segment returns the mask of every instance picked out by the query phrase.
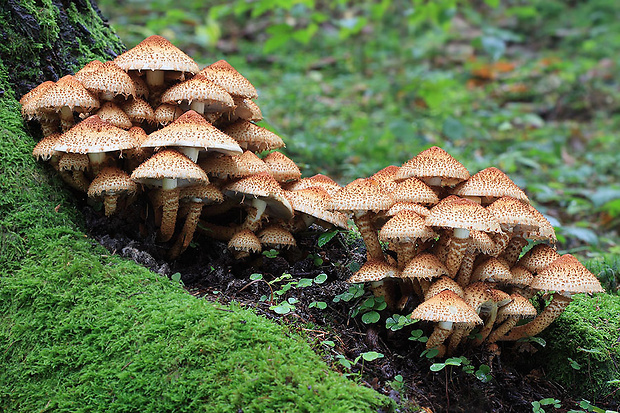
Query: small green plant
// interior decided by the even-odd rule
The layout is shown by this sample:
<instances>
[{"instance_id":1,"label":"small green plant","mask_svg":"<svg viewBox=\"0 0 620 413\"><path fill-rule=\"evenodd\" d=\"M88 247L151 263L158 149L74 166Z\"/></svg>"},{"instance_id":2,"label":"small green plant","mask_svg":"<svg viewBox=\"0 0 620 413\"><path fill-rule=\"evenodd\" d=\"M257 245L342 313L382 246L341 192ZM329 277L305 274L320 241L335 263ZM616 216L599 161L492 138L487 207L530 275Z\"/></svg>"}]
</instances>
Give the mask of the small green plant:
<instances>
[{"instance_id":1,"label":"small green plant","mask_svg":"<svg viewBox=\"0 0 620 413\"><path fill-rule=\"evenodd\" d=\"M394 314L386 319L386 328L392 331L396 331L401 329L409 325L416 323L419 320L411 319L410 317L398 314Z\"/></svg>"},{"instance_id":2,"label":"small green plant","mask_svg":"<svg viewBox=\"0 0 620 413\"><path fill-rule=\"evenodd\" d=\"M382 353L371 351L362 353L356 357L353 361L348 360L344 355L340 354L335 357L342 366L350 371L361 359L362 363L360 370L356 373L358 376L362 376L365 361L371 361L385 357ZM351 374L345 374L345 376L349 376Z\"/></svg>"},{"instance_id":3,"label":"small green plant","mask_svg":"<svg viewBox=\"0 0 620 413\"><path fill-rule=\"evenodd\" d=\"M409 336L408 340L421 342L424 343L428 341L428 336L425 336L423 330L419 329L416 329L411 331L410 338ZM428 350L433 350L438 351L435 349L430 349ZM437 353L434 354L436 355Z\"/></svg>"},{"instance_id":4,"label":"small green plant","mask_svg":"<svg viewBox=\"0 0 620 413\"><path fill-rule=\"evenodd\" d=\"M263 279L263 275L259 273L255 273L250 276L251 283L241 289L246 288L252 283L261 281L266 282L271 290L270 296L262 295L258 301L268 301L273 304L268 308L278 314L285 315L294 311L299 300L294 297L289 297L282 301L276 302L275 297L281 297L294 288L303 288L311 286L314 284L319 285L324 283L327 279L327 275L323 273L318 275L314 278L302 278L296 281L290 281L280 286L279 290L274 290L273 285L292 278L291 273L284 273L279 277L267 282ZM314 301L308 306L312 308L326 309L327 303L320 301Z\"/></svg>"},{"instance_id":5,"label":"small green plant","mask_svg":"<svg viewBox=\"0 0 620 413\"><path fill-rule=\"evenodd\" d=\"M430 370L435 372L440 371L447 366L461 366L464 372L469 374L473 374L481 381L485 383L490 381L493 378L490 374L490 367L484 364L480 365L477 370L465 356L459 357L452 357L447 359L441 363L434 363L430 366Z\"/></svg>"},{"instance_id":6,"label":"small green plant","mask_svg":"<svg viewBox=\"0 0 620 413\"><path fill-rule=\"evenodd\" d=\"M336 295L333 299L333 303L337 303L341 301L347 302L360 297L365 293L363 284L359 283L360 284L354 284L350 285L348 290L346 292Z\"/></svg>"},{"instance_id":7,"label":"small green plant","mask_svg":"<svg viewBox=\"0 0 620 413\"><path fill-rule=\"evenodd\" d=\"M603 409L591 404L592 403L587 400L581 400L583 401L579 402L579 407L583 410L576 410L572 409L567 412L568 413L581 413L585 412L604 413L612 413L608 410Z\"/></svg>"},{"instance_id":8,"label":"small green plant","mask_svg":"<svg viewBox=\"0 0 620 413\"><path fill-rule=\"evenodd\" d=\"M560 408L561 404L559 400L552 398L547 398L536 401L531 402L532 406L532 409L533 413L545 413L543 406L551 406L555 408Z\"/></svg>"},{"instance_id":9,"label":"small green plant","mask_svg":"<svg viewBox=\"0 0 620 413\"><path fill-rule=\"evenodd\" d=\"M179 284L180 286L184 286L184 284L181 278L181 273L177 272L173 274L170 276L171 280L172 281Z\"/></svg>"},{"instance_id":10,"label":"small green plant","mask_svg":"<svg viewBox=\"0 0 620 413\"><path fill-rule=\"evenodd\" d=\"M335 237L340 231L336 230L332 231L329 231L321 234L318 238L317 243L318 247L322 247L325 245Z\"/></svg>"},{"instance_id":11,"label":"small green plant","mask_svg":"<svg viewBox=\"0 0 620 413\"><path fill-rule=\"evenodd\" d=\"M350 316L355 318L358 314L362 314L361 319L363 323L368 324L372 324L378 322L380 318L379 312L383 310L387 307L384 297L377 297L371 296L366 299L358 306L354 306L351 310Z\"/></svg>"},{"instance_id":12,"label":"small green plant","mask_svg":"<svg viewBox=\"0 0 620 413\"><path fill-rule=\"evenodd\" d=\"M275 249L272 249L268 250L264 250L262 253L265 257L270 258L274 258L278 256L279 255L279 251Z\"/></svg>"}]
</instances>

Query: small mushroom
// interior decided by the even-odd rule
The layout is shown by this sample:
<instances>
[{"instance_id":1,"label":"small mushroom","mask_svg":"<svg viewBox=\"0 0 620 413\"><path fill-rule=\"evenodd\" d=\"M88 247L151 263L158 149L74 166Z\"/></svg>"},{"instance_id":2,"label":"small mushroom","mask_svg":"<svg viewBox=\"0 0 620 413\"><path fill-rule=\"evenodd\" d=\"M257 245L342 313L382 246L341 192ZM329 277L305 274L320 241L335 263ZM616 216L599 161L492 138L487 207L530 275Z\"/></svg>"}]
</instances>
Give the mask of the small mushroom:
<instances>
[{"instance_id":1,"label":"small mushroom","mask_svg":"<svg viewBox=\"0 0 620 413\"><path fill-rule=\"evenodd\" d=\"M105 216L109 217L115 213L117 209L117 204L119 196L130 196L134 194L138 191L138 186L130 177L126 172L119 168L115 167L104 167L93 180L88 188L88 194L89 198L94 198L103 197L104 201L104 208Z\"/></svg>"}]
</instances>

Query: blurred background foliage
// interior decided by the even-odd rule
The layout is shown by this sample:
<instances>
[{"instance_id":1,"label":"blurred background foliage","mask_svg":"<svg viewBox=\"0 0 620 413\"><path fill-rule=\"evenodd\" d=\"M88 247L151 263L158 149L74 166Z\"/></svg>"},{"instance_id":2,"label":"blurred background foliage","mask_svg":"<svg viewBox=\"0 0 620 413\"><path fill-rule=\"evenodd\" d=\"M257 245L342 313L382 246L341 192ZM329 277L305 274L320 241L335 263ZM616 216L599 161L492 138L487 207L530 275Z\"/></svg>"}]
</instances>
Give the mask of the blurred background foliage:
<instances>
[{"instance_id":1,"label":"blurred background foliage","mask_svg":"<svg viewBox=\"0 0 620 413\"><path fill-rule=\"evenodd\" d=\"M278 133L288 143L284 152L299 164L305 177L321 172L344 184L392 164L399 165L430 145L442 146L474 173L488 166L499 167L527 192L536 207L547 215L558 230L560 249L592 258L619 254L620 202L619 76L620 42L620 3L616 0L566 1L562 0L460 1L393 0L371 1L269 0L189 1L158 0L99 0L100 9L129 48L151 34L162 34L203 66L223 58L229 61L257 87L264 118L262 124ZM610 266L605 274L617 284L619 266Z\"/></svg>"}]
</instances>

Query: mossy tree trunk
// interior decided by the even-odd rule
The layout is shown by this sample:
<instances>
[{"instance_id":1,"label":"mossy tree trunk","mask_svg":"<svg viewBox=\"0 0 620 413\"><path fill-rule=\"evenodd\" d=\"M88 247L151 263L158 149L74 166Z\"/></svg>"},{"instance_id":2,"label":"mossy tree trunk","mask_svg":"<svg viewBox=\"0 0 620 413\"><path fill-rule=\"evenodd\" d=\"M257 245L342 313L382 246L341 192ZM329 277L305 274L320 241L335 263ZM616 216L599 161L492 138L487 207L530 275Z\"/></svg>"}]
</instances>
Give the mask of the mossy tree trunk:
<instances>
[{"instance_id":1,"label":"mossy tree trunk","mask_svg":"<svg viewBox=\"0 0 620 413\"><path fill-rule=\"evenodd\" d=\"M0 6L0 63L7 68L8 80L18 98L38 84L46 80L57 80L64 75L73 73L86 63L92 59L108 60L125 50L124 45L109 26L94 1L84 0L71 1L67 0L2 0Z\"/></svg>"}]
</instances>

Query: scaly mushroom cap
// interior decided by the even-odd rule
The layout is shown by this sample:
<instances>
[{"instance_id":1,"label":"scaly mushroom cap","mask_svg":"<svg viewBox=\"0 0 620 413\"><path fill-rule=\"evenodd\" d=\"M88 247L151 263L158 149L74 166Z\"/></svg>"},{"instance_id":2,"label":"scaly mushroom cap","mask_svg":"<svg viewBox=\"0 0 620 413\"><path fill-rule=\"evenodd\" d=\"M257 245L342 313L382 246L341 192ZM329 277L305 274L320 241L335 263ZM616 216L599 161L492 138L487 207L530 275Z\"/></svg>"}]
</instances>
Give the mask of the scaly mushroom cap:
<instances>
[{"instance_id":1,"label":"scaly mushroom cap","mask_svg":"<svg viewBox=\"0 0 620 413\"><path fill-rule=\"evenodd\" d=\"M183 110L176 105L166 104L161 104L156 108L154 112L155 122L159 124L164 126L169 124L179 117L183 114Z\"/></svg>"},{"instance_id":2,"label":"scaly mushroom cap","mask_svg":"<svg viewBox=\"0 0 620 413\"><path fill-rule=\"evenodd\" d=\"M101 106L98 99L91 94L84 86L71 75L67 75L57 81L54 86L49 88L38 96L36 104L43 110L58 112L64 107L68 107L71 111L88 112Z\"/></svg>"},{"instance_id":3,"label":"scaly mushroom cap","mask_svg":"<svg viewBox=\"0 0 620 413\"><path fill-rule=\"evenodd\" d=\"M243 153L237 142L206 121L202 116L190 109L167 126L150 134L147 140L142 143L142 147L190 147L219 152L232 155Z\"/></svg>"},{"instance_id":4,"label":"scaly mushroom cap","mask_svg":"<svg viewBox=\"0 0 620 413\"><path fill-rule=\"evenodd\" d=\"M150 91L147 84L138 73L132 72L128 74L132 80L134 84L135 92L136 90L135 96L136 98L149 99Z\"/></svg>"},{"instance_id":5,"label":"scaly mushroom cap","mask_svg":"<svg viewBox=\"0 0 620 413\"><path fill-rule=\"evenodd\" d=\"M469 242L468 247L469 251L480 252L478 253L489 254L495 249L495 243L491 237L487 233L482 231L472 230L469 235Z\"/></svg>"},{"instance_id":6,"label":"scaly mushroom cap","mask_svg":"<svg viewBox=\"0 0 620 413\"><path fill-rule=\"evenodd\" d=\"M556 291L562 293L592 293L605 292L595 275L593 274L571 254L565 254L538 272L530 286L535 290Z\"/></svg>"},{"instance_id":7,"label":"scaly mushroom cap","mask_svg":"<svg viewBox=\"0 0 620 413\"><path fill-rule=\"evenodd\" d=\"M545 244L538 244L534 246L517 261L517 266L518 264L532 273L535 274L549 265L557 259L560 258L560 254L553 248Z\"/></svg>"},{"instance_id":8,"label":"scaly mushroom cap","mask_svg":"<svg viewBox=\"0 0 620 413\"><path fill-rule=\"evenodd\" d=\"M228 248L231 250L244 252L251 253L256 253L261 252L262 248L260 240L252 231L248 230L241 230L234 234L230 241L228 243Z\"/></svg>"},{"instance_id":9,"label":"scaly mushroom cap","mask_svg":"<svg viewBox=\"0 0 620 413\"><path fill-rule=\"evenodd\" d=\"M416 256L406 265L401 274L401 278L408 278L429 279L438 278L443 275L447 275L448 271L446 267L435 255L428 253L421 253Z\"/></svg>"},{"instance_id":10,"label":"scaly mushroom cap","mask_svg":"<svg viewBox=\"0 0 620 413\"><path fill-rule=\"evenodd\" d=\"M295 181L301 179L301 172L299 168L295 163L295 162L280 152L276 152L272 152L263 159L264 162L270 170L275 179L279 182Z\"/></svg>"},{"instance_id":11,"label":"scaly mushroom cap","mask_svg":"<svg viewBox=\"0 0 620 413\"><path fill-rule=\"evenodd\" d=\"M88 169L90 163L87 154L67 153L63 153L59 160L58 169L62 171L74 171L72 170L84 171Z\"/></svg>"},{"instance_id":12,"label":"scaly mushroom cap","mask_svg":"<svg viewBox=\"0 0 620 413\"><path fill-rule=\"evenodd\" d=\"M192 185L181 188L179 196L180 199L188 199L194 202L201 202L206 205L221 203L224 201L224 195L214 184L201 182L197 184Z\"/></svg>"},{"instance_id":13,"label":"scaly mushroom cap","mask_svg":"<svg viewBox=\"0 0 620 413\"><path fill-rule=\"evenodd\" d=\"M507 293L499 289L494 288L490 288L489 292L490 296L490 297L493 302L497 307L501 307L511 302L512 300L511 296Z\"/></svg>"},{"instance_id":14,"label":"scaly mushroom cap","mask_svg":"<svg viewBox=\"0 0 620 413\"><path fill-rule=\"evenodd\" d=\"M500 226L496 219L483 207L476 203L466 199L454 197L450 201L446 198L432 208L429 214L425 219L426 225L448 228L459 228L489 232L501 232Z\"/></svg>"},{"instance_id":15,"label":"scaly mushroom cap","mask_svg":"<svg viewBox=\"0 0 620 413\"><path fill-rule=\"evenodd\" d=\"M417 239L424 241L437 237L437 235L431 228L425 225L424 219L414 212L405 210L401 211L386 222L379 232L379 239L385 242L395 241L398 242L413 241Z\"/></svg>"},{"instance_id":16,"label":"scaly mushroom cap","mask_svg":"<svg viewBox=\"0 0 620 413\"><path fill-rule=\"evenodd\" d=\"M505 196L510 196L526 203L530 203L528 197L506 174L497 168L493 167L489 167L480 171L471 177L466 181L458 185L451 193L463 197L480 197L499 198Z\"/></svg>"},{"instance_id":17,"label":"scaly mushroom cap","mask_svg":"<svg viewBox=\"0 0 620 413\"><path fill-rule=\"evenodd\" d=\"M433 205L439 203L439 198L430 187L420 180L414 177L410 177L400 183L395 190L391 192L392 197L394 198L395 202L413 202L428 205Z\"/></svg>"},{"instance_id":18,"label":"scaly mushroom cap","mask_svg":"<svg viewBox=\"0 0 620 413\"><path fill-rule=\"evenodd\" d=\"M227 178L241 178L260 173L271 173L267 166L257 155L250 151L245 151L240 156L232 155L216 154L207 158L199 163L200 167L209 175L224 179Z\"/></svg>"},{"instance_id":19,"label":"scaly mushroom cap","mask_svg":"<svg viewBox=\"0 0 620 413\"><path fill-rule=\"evenodd\" d=\"M536 230L530 231L523 235L527 238L539 240L547 240L554 244L557 240L554 228L546 217L532 205L528 204L527 207L530 211L532 215L536 217L538 225L538 229Z\"/></svg>"},{"instance_id":20,"label":"scaly mushroom cap","mask_svg":"<svg viewBox=\"0 0 620 413\"><path fill-rule=\"evenodd\" d=\"M254 197L267 202L267 207L273 216L287 220L293 217L293 209L283 190L278 183L270 174L264 173L260 173L243 178L240 180L227 185L222 189L225 195L244 203L252 201Z\"/></svg>"},{"instance_id":21,"label":"scaly mushroom cap","mask_svg":"<svg viewBox=\"0 0 620 413\"><path fill-rule=\"evenodd\" d=\"M110 100L117 95L121 95L126 99L130 96L136 96L136 91L134 82L126 72L113 62L105 62L98 67L84 73L79 79L86 89L95 95L105 100Z\"/></svg>"},{"instance_id":22,"label":"scaly mushroom cap","mask_svg":"<svg viewBox=\"0 0 620 413\"><path fill-rule=\"evenodd\" d=\"M484 282L475 282L465 287L464 292L464 299L476 312L480 312L482 306L486 305L492 301L491 292L491 284Z\"/></svg>"},{"instance_id":23,"label":"scaly mushroom cap","mask_svg":"<svg viewBox=\"0 0 620 413\"><path fill-rule=\"evenodd\" d=\"M223 128L223 132L235 139L244 150L249 150L255 152L259 152L281 148L285 147L285 144L279 136L265 128L248 121L241 119Z\"/></svg>"},{"instance_id":24,"label":"scaly mushroom cap","mask_svg":"<svg viewBox=\"0 0 620 413\"><path fill-rule=\"evenodd\" d=\"M347 218L343 213L328 211L330 200L329 194L321 188L317 187L309 187L311 188L302 189L295 191L287 191L286 195L290 202L294 210L311 216L328 223L342 228L347 229Z\"/></svg>"},{"instance_id":25,"label":"scaly mushroom cap","mask_svg":"<svg viewBox=\"0 0 620 413\"><path fill-rule=\"evenodd\" d=\"M520 265L516 265L511 268L512 280L509 282L513 285L520 287L529 287L534 278L531 272L526 269Z\"/></svg>"},{"instance_id":26,"label":"scaly mushroom cap","mask_svg":"<svg viewBox=\"0 0 620 413\"><path fill-rule=\"evenodd\" d=\"M286 189L290 191L294 191L308 188L313 187L318 187L323 189L328 192L330 196L333 196L337 191L341 189L340 185L332 179L325 175L321 174L317 174L310 177L300 179L299 181L287 184Z\"/></svg>"},{"instance_id":27,"label":"scaly mushroom cap","mask_svg":"<svg viewBox=\"0 0 620 413\"><path fill-rule=\"evenodd\" d=\"M397 268L390 265L384 261L376 260L369 260L346 281L350 283L358 283L380 281L386 278L394 278L399 277L399 272Z\"/></svg>"},{"instance_id":28,"label":"scaly mushroom cap","mask_svg":"<svg viewBox=\"0 0 620 413\"><path fill-rule=\"evenodd\" d=\"M150 105L144 100L139 98L134 98L122 104L122 109L126 114L132 122L137 123L145 122L152 123L155 121L155 115L154 111Z\"/></svg>"},{"instance_id":29,"label":"scaly mushroom cap","mask_svg":"<svg viewBox=\"0 0 620 413\"><path fill-rule=\"evenodd\" d=\"M232 95L250 99L254 99L258 97L257 91L254 86L231 65L226 60L220 60L198 72L197 76L203 76L212 82L223 88Z\"/></svg>"},{"instance_id":30,"label":"scaly mushroom cap","mask_svg":"<svg viewBox=\"0 0 620 413\"><path fill-rule=\"evenodd\" d=\"M476 313L473 308L454 292L450 290L443 290L443 291L420 304L414 310L411 315L412 319L440 322L445 321L449 322L482 324L482 319Z\"/></svg>"},{"instance_id":31,"label":"scaly mushroom cap","mask_svg":"<svg viewBox=\"0 0 620 413\"><path fill-rule=\"evenodd\" d=\"M386 216L395 216L399 212L405 210L413 212L424 218L430 213L429 209L420 204L412 202L395 202L385 213Z\"/></svg>"},{"instance_id":32,"label":"scaly mushroom cap","mask_svg":"<svg viewBox=\"0 0 620 413\"><path fill-rule=\"evenodd\" d=\"M260 231L257 235L262 245L269 248L275 248L277 249L295 247L296 245L296 241L292 234L287 230L279 226L275 225L270 225Z\"/></svg>"},{"instance_id":33,"label":"scaly mushroom cap","mask_svg":"<svg viewBox=\"0 0 620 413\"><path fill-rule=\"evenodd\" d=\"M24 118L31 119L38 117L38 112L41 107L37 104L38 100L37 98L55 85L54 81L45 81L34 88L22 96L19 101L22 107L21 112Z\"/></svg>"},{"instance_id":34,"label":"scaly mushroom cap","mask_svg":"<svg viewBox=\"0 0 620 413\"><path fill-rule=\"evenodd\" d=\"M101 170L93 180L88 189L88 196L92 198L107 195L117 195L123 193L133 194L137 192L138 188L137 184L133 181L127 173L119 168L115 167L104 167Z\"/></svg>"},{"instance_id":35,"label":"scaly mushroom cap","mask_svg":"<svg viewBox=\"0 0 620 413\"><path fill-rule=\"evenodd\" d=\"M388 192L392 192L399 186L396 182L396 174L400 168L400 167L394 165L390 165L380 170L370 177L374 180Z\"/></svg>"},{"instance_id":36,"label":"scaly mushroom cap","mask_svg":"<svg viewBox=\"0 0 620 413\"><path fill-rule=\"evenodd\" d=\"M74 74L74 78L80 82L81 82L92 73L100 70L104 67L104 63L99 60L92 60Z\"/></svg>"},{"instance_id":37,"label":"scaly mushroom cap","mask_svg":"<svg viewBox=\"0 0 620 413\"><path fill-rule=\"evenodd\" d=\"M115 104L111 102L105 102L96 113L102 121L107 122L119 128L128 129L132 127L132 122L128 115L120 108Z\"/></svg>"},{"instance_id":38,"label":"scaly mushroom cap","mask_svg":"<svg viewBox=\"0 0 620 413\"><path fill-rule=\"evenodd\" d=\"M513 197L505 196L498 199L486 207L486 210L494 216L500 224L503 231L508 232L522 233L524 231L528 231L538 229L538 219L530 211L525 203Z\"/></svg>"},{"instance_id":39,"label":"scaly mushroom cap","mask_svg":"<svg viewBox=\"0 0 620 413\"><path fill-rule=\"evenodd\" d=\"M162 186L162 179L176 179L181 180L177 183L179 187L190 185L199 182L208 183L208 178L206 173L188 158L184 155L174 150L169 149L165 149L156 153L136 168L131 175L131 179L143 184L151 186Z\"/></svg>"},{"instance_id":40,"label":"scaly mushroom cap","mask_svg":"<svg viewBox=\"0 0 620 413\"><path fill-rule=\"evenodd\" d=\"M232 95L235 106L232 112L230 119L231 121L235 121L238 119L243 119L248 121L257 122L262 120L263 116L260 108L253 100Z\"/></svg>"},{"instance_id":41,"label":"scaly mushroom cap","mask_svg":"<svg viewBox=\"0 0 620 413\"><path fill-rule=\"evenodd\" d=\"M378 184L372 178L358 178L336 192L332 197L331 201L332 209L342 211L361 211L359 212L372 211L376 212L389 209L394 203L393 198Z\"/></svg>"},{"instance_id":42,"label":"scaly mushroom cap","mask_svg":"<svg viewBox=\"0 0 620 413\"><path fill-rule=\"evenodd\" d=\"M121 151L137 147L138 143L130 133L100 119L97 115L93 115L84 120L66 132L61 135L55 148L56 151L79 153L101 153L106 152Z\"/></svg>"},{"instance_id":43,"label":"scaly mushroom cap","mask_svg":"<svg viewBox=\"0 0 620 413\"><path fill-rule=\"evenodd\" d=\"M463 288L459 285L452 279L445 275L442 276L436 280L434 280L424 295L424 299L427 300L445 290L449 290L452 291L460 297L463 298L464 296L464 292Z\"/></svg>"},{"instance_id":44,"label":"scaly mushroom cap","mask_svg":"<svg viewBox=\"0 0 620 413\"><path fill-rule=\"evenodd\" d=\"M416 156L403 164L397 174L396 179L401 180L411 177L416 177L421 179L432 186L453 186L470 178L470 174L463 165L441 148L434 146L421 152Z\"/></svg>"},{"instance_id":45,"label":"scaly mushroom cap","mask_svg":"<svg viewBox=\"0 0 620 413\"><path fill-rule=\"evenodd\" d=\"M133 48L116 57L113 62L125 71L136 70L140 71L147 70L157 70L187 72L194 74L198 72L199 68L192 58L187 55L163 37L157 35L153 35L145 39Z\"/></svg>"},{"instance_id":46,"label":"scaly mushroom cap","mask_svg":"<svg viewBox=\"0 0 620 413\"><path fill-rule=\"evenodd\" d=\"M185 100L189 103L196 102L204 103L204 111L209 112L220 112L232 110L234 103L233 99L227 91L214 83L203 77L196 76L191 79L173 86L164 92L161 98L162 103L175 104L179 104Z\"/></svg>"},{"instance_id":47,"label":"scaly mushroom cap","mask_svg":"<svg viewBox=\"0 0 620 413\"><path fill-rule=\"evenodd\" d=\"M507 317L511 317L528 318L535 317L537 314L536 308L532 305L530 301L526 298L517 293L510 294L511 302L499 308L498 313L498 320Z\"/></svg>"},{"instance_id":48,"label":"scaly mushroom cap","mask_svg":"<svg viewBox=\"0 0 620 413\"><path fill-rule=\"evenodd\" d=\"M57 151L54 149L61 135L57 133L46 136L41 139L35 146L33 150L32 154L37 160L41 160L45 161L50 160L52 156L59 156L62 152Z\"/></svg>"},{"instance_id":49,"label":"scaly mushroom cap","mask_svg":"<svg viewBox=\"0 0 620 413\"><path fill-rule=\"evenodd\" d=\"M471 280L474 281L484 281L496 283L507 283L513 278L509 268L496 258L492 257L479 264L474 270Z\"/></svg>"}]
</instances>

